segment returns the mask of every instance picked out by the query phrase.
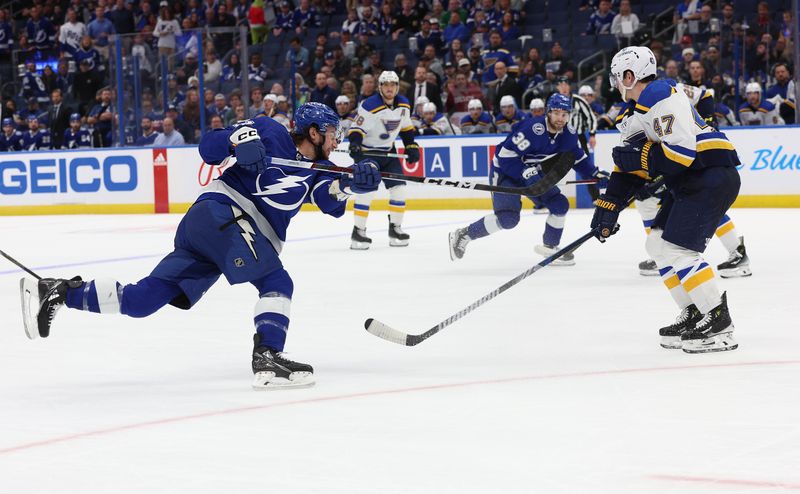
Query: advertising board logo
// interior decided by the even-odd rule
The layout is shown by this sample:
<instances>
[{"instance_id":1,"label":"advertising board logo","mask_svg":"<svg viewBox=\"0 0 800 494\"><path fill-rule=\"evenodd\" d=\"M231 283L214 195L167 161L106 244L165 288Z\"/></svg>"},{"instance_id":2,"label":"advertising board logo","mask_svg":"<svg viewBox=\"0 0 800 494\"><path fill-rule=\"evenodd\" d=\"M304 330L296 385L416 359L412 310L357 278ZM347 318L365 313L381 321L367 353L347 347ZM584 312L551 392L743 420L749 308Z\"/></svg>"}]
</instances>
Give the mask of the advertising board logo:
<instances>
[{"instance_id":1,"label":"advertising board logo","mask_svg":"<svg viewBox=\"0 0 800 494\"><path fill-rule=\"evenodd\" d=\"M101 160L92 156L78 157L70 159L60 158L0 161L0 195L20 195L29 192L33 194L54 193L90 193L102 190L113 192L130 192L138 187L138 171L135 157L128 155L112 155Z\"/></svg>"},{"instance_id":2,"label":"advertising board logo","mask_svg":"<svg viewBox=\"0 0 800 494\"><path fill-rule=\"evenodd\" d=\"M800 157L797 153L791 154L785 151L781 144L775 148L765 148L754 150L754 158L749 167L750 171L778 170L796 170L800 171ZM747 165L743 160L740 169Z\"/></svg>"},{"instance_id":3,"label":"advertising board logo","mask_svg":"<svg viewBox=\"0 0 800 494\"><path fill-rule=\"evenodd\" d=\"M198 172L198 184L202 187L206 186L214 179L222 175L222 173L235 163L235 157L228 157L218 165L213 165L201 162Z\"/></svg>"}]
</instances>

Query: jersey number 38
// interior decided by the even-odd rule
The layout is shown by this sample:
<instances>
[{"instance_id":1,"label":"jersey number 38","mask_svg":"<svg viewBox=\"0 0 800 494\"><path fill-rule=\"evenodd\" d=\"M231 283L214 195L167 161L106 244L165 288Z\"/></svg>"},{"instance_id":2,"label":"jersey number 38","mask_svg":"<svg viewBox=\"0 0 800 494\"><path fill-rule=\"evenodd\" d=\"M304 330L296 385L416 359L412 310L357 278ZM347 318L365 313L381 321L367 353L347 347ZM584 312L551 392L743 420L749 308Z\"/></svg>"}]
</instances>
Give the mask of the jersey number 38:
<instances>
[{"instance_id":1,"label":"jersey number 38","mask_svg":"<svg viewBox=\"0 0 800 494\"><path fill-rule=\"evenodd\" d=\"M522 132L517 132L512 138L512 143L521 151L525 151L530 145L530 141L526 139Z\"/></svg>"}]
</instances>

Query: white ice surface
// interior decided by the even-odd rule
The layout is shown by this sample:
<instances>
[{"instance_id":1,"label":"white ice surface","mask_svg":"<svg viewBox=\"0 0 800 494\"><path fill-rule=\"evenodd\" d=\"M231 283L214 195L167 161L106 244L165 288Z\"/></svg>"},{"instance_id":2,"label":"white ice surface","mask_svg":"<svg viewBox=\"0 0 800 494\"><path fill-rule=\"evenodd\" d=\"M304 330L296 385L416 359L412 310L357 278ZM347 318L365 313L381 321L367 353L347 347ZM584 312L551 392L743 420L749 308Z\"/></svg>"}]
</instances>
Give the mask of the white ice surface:
<instances>
[{"instance_id":1,"label":"white ice surface","mask_svg":"<svg viewBox=\"0 0 800 494\"><path fill-rule=\"evenodd\" d=\"M349 494L476 493L729 493L800 492L800 309L797 304L799 210L734 210L731 215L746 239L755 276L724 281L741 349L718 354L691 355L659 348L657 330L675 317L677 311L659 279L639 277L637 263L644 258L644 234L636 211L622 213L622 231L604 245L592 240L576 252L577 266L546 268L419 346L407 349L364 332L363 321L372 316L408 332L421 333L539 261L532 248L540 240L545 217L526 214L517 229L469 244L464 260L452 264L447 252L447 232L482 216L485 211L407 212L406 227L413 239L409 248L389 248L385 213L374 212L369 223L374 248L366 252L348 251L351 216L340 220L303 212L293 222L282 258L296 285L287 350L293 358L315 365L317 386L302 390L257 393L249 387L254 288L220 282L188 313L168 307L150 318L139 320L62 309L47 340L27 341L22 330L18 292L19 270L0 260L0 493L345 493ZM180 215L0 217L0 248L48 276L114 277L126 283L143 278L169 249ZM586 231L591 213L583 211L568 215L565 242ZM727 257L714 239L706 256L714 265Z\"/></svg>"}]
</instances>

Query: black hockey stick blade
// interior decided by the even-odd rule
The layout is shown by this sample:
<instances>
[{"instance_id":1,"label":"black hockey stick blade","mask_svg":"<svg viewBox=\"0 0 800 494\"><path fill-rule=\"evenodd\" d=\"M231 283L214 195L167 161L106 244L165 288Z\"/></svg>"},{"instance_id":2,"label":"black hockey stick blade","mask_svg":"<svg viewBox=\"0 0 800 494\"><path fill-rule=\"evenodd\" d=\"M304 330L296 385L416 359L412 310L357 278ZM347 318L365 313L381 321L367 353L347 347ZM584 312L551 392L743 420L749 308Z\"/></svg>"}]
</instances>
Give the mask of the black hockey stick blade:
<instances>
[{"instance_id":1,"label":"black hockey stick blade","mask_svg":"<svg viewBox=\"0 0 800 494\"><path fill-rule=\"evenodd\" d=\"M414 346L424 341L510 288L567 253L575 250L584 243L596 235L596 230L593 229L549 257L474 302L423 333L417 334L407 334L373 318L366 319L364 326L368 332L378 337L394 343L406 346Z\"/></svg>"},{"instance_id":2,"label":"black hockey stick blade","mask_svg":"<svg viewBox=\"0 0 800 494\"><path fill-rule=\"evenodd\" d=\"M572 168L575 163L575 157L573 152L565 152L557 155L541 164L543 175L539 181L524 189L524 195L535 196L543 195L562 180Z\"/></svg>"}]
</instances>

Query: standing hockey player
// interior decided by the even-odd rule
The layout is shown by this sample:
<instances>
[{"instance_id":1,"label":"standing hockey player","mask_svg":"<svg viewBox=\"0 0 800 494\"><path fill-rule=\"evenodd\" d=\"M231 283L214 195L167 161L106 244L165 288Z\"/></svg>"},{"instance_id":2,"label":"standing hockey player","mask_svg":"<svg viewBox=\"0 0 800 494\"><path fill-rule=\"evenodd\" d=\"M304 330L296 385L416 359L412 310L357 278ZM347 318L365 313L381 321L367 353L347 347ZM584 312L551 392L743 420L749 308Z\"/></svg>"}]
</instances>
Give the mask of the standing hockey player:
<instances>
[{"instance_id":1,"label":"standing hockey player","mask_svg":"<svg viewBox=\"0 0 800 494\"><path fill-rule=\"evenodd\" d=\"M656 262L663 280L681 311L675 323L659 330L663 348L682 348L687 354L733 350L738 346L733 337L734 328L727 306L726 294L719 294L713 269L703 259L702 254L726 211L734 202L741 184L736 168L739 159L733 146L724 134L709 126L699 115L685 94L665 80L655 81L657 68L653 52L647 47L629 47L615 54L611 67L611 86L621 92L622 99L634 108L633 114L618 124L624 143L613 149L613 160L616 167L605 193L598 198L592 223L601 241L618 231L617 218L630 199L650 178L665 177L666 194L646 242L646 249Z\"/></svg>"},{"instance_id":2,"label":"standing hockey player","mask_svg":"<svg viewBox=\"0 0 800 494\"><path fill-rule=\"evenodd\" d=\"M206 188L181 221L176 234L174 251L166 256L147 277L134 284L122 285L112 278L84 282L78 277L71 280L58 279L22 280L22 292L27 334L31 338L48 336L53 318L61 306L101 313L120 313L133 317L146 317L168 304L184 309L190 309L223 274L230 284L250 283L259 291L254 320L256 332L252 357L253 386L258 389L304 387L313 384L313 367L289 360L282 355L287 334L293 283L278 257L285 241L288 224L304 202L310 202L332 217L343 216L349 194L374 191L381 180L375 163L364 161L354 165L353 177L306 169L280 166L271 162L272 157L329 163L325 161L340 140L339 119L333 110L322 104L308 102L297 110L293 134L269 117L242 121L231 127L206 134L200 142L200 154L206 163L218 164L233 154L237 162Z\"/></svg>"},{"instance_id":3,"label":"standing hockey player","mask_svg":"<svg viewBox=\"0 0 800 494\"><path fill-rule=\"evenodd\" d=\"M490 184L511 187L527 187L539 181L542 162L558 154L570 152L575 154L574 170L580 170L589 176L601 176L601 172L589 164L586 156L579 144L577 135L573 129L567 125L572 107L569 97L556 93L548 99L546 116L528 118L497 147L490 180ZM514 228L520 222L521 198L515 195L497 193L492 195L494 213L449 234L450 254L452 260L462 259L468 242L487 236L501 230ZM549 211L543 236L543 244L535 247L536 252L546 257L558 251L569 203L558 187L554 187L543 195L529 198L536 204L544 205ZM567 253L551 264L556 265L575 265L573 253Z\"/></svg>"},{"instance_id":4,"label":"standing hockey player","mask_svg":"<svg viewBox=\"0 0 800 494\"><path fill-rule=\"evenodd\" d=\"M365 153L396 153L394 142L399 135L405 146L406 161L410 164L416 163L420 158L419 146L413 141L416 131L411 119L411 107L407 99L399 93L399 78L394 71L383 71L378 79L379 88L378 93L367 98L359 106L356 119L349 132L349 150L354 161L358 162L366 157ZM401 229L406 205L406 191L405 182L387 179L383 179L383 183L389 191L389 234L390 246L408 246L410 236ZM360 194L355 198L354 211L354 226L351 238L351 250L368 250L372 241L366 234L366 225L370 207L374 194ZM369 156L379 164L381 171L402 174L403 170L398 158Z\"/></svg>"}]
</instances>

